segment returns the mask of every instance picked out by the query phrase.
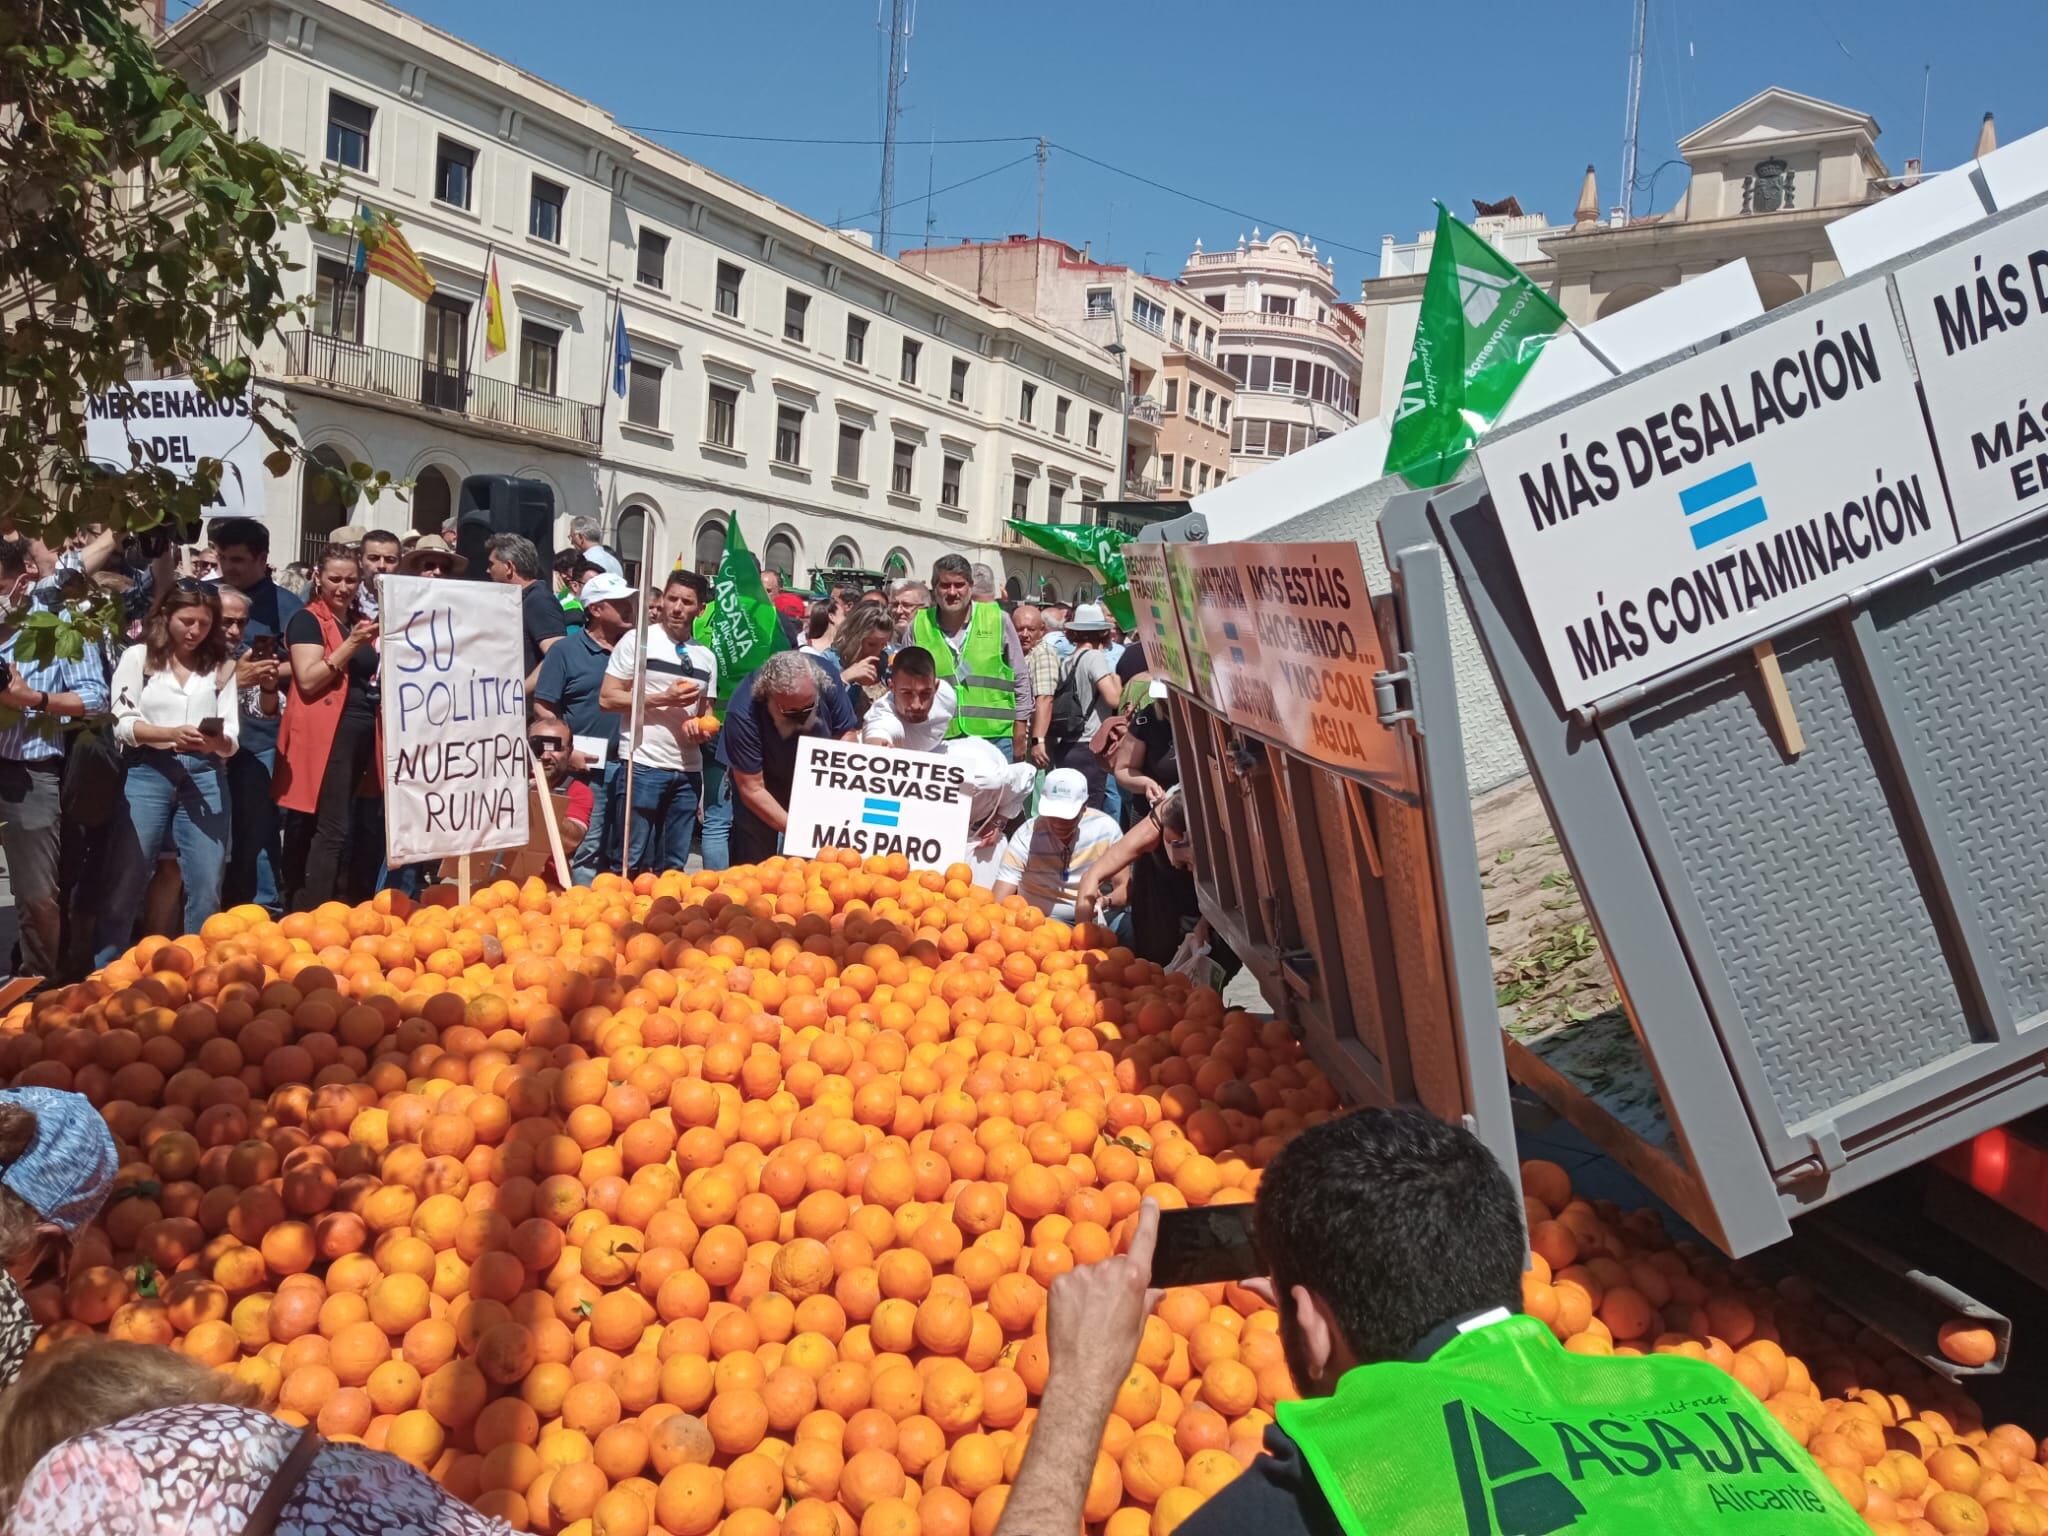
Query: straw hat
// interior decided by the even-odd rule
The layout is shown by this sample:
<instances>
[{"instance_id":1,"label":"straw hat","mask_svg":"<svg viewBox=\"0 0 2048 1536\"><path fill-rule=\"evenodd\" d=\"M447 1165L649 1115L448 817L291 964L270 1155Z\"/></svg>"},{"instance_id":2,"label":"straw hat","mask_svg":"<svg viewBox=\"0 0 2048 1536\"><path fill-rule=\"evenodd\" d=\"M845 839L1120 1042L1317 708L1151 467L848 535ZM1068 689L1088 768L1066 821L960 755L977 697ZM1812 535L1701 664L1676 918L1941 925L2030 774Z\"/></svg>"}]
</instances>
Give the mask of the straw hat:
<instances>
[{"instance_id":1,"label":"straw hat","mask_svg":"<svg viewBox=\"0 0 2048 1536\"><path fill-rule=\"evenodd\" d=\"M417 544L403 555L397 568L401 574L416 575L429 563L446 563L449 576L461 576L468 568L468 560L451 549L439 535L429 534L420 538Z\"/></svg>"}]
</instances>

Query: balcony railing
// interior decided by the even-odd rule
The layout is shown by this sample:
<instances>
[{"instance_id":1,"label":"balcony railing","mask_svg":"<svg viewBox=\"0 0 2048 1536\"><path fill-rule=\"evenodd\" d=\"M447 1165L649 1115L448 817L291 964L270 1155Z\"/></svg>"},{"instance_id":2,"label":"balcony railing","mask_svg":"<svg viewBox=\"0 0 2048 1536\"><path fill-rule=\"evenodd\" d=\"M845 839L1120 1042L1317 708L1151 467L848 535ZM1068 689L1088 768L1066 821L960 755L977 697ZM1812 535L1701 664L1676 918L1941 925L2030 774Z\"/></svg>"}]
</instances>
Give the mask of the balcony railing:
<instances>
[{"instance_id":1,"label":"balcony railing","mask_svg":"<svg viewBox=\"0 0 2048 1536\"><path fill-rule=\"evenodd\" d=\"M591 446L599 444L601 407L515 386L507 381L481 377L462 369L442 369L417 356L367 346L339 336L308 330L286 332L284 377L308 380L462 415L476 421L544 434Z\"/></svg>"},{"instance_id":2,"label":"balcony railing","mask_svg":"<svg viewBox=\"0 0 2048 1536\"><path fill-rule=\"evenodd\" d=\"M1221 328L1226 334L1232 330L1256 329L1297 333L1325 333L1339 339L1344 346L1355 349L1359 345L1357 335L1350 327L1301 315L1246 310L1229 312L1223 318Z\"/></svg>"},{"instance_id":3,"label":"balcony railing","mask_svg":"<svg viewBox=\"0 0 2048 1536\"><path fill-rule=\"evenodd\" d=\"M1133 398L1130 404L1130 417L1133 422L1155 427L1159 426L1161 419L1161 407L1158 401L1148 395L1142 395Z\"/></svg>"},{"instance_id":4,"label":"balcony railing","mask_svg":"<svg viewBox=\"0 0 2048 1536\"><path fill-rule=\"evenodd\" d=\"M1160 490L1160 482L1152 478L1133 476L1127 476L1124 483L1125 494L1128 499L1141 500L1156 500Z\"/></svg>"}]
</instances>

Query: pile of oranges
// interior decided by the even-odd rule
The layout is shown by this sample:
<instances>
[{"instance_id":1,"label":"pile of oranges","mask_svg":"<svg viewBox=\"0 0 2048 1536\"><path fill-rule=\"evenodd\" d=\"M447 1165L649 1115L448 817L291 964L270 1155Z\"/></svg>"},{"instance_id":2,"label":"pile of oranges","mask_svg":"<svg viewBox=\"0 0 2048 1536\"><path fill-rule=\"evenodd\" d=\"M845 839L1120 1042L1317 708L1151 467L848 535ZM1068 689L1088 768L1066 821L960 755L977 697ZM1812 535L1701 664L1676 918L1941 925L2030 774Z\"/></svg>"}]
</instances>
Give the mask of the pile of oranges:
<instances>
[{"instance_id":1,"label":"pile of oranges","mask_svg":"<svg viewBox=\"0 0 2048 1536\"><path fill-rule=\"evenodd\" d=\"M1021 1460L1047 1372L1045 1295L1059 1273L1118 1250L1145 1195L1169 1207L1251 1200L1261 1168L1292 1133L1339 1110L1334 1092L1291 1035L1081 929L975 889L962 866L940 873L846 855L563 891L500 882L461 907L393 897L270 920L257 908L221 913L198 935L145 943L86 983L46 995L0 1024L0 1081L78 1090L100 1107L123 1150L116 1194L79 1243L67 1283L30 1294L47 1342L90 1330L177 1347L255 1385L280 1416L398 1454L515 1529L570 1536L990 1536ZM1534 1256L1524 1301L1574 1351L1686 1350L1714 1360L1767 1402L1879 1532L2048 1532L2048 1474L2024 1431L1983 1428L1966 1399L1787 1284L1768 1289L1725 1261L1669 1243L1655 1220L1576 1200L1561 1169L1524 1166ZM1150 1320L1092 1471L1085 1514L1105 1536L1165 1536L1254 1457L1288 1382L1275 1314L1247 1290L1219 1286L1169 1291Z\"/></svg>"}]
</instances>

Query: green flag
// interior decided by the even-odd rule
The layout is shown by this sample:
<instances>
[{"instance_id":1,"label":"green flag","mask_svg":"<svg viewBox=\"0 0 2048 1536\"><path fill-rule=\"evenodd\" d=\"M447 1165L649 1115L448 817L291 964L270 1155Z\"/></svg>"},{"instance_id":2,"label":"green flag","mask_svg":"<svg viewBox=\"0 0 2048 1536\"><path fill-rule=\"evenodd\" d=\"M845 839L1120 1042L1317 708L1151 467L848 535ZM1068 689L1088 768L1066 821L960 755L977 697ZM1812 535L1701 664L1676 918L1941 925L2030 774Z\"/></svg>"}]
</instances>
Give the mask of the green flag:
<instances>
[{"instance_id":1,"label":"green flag","mask_svg":"<svg viewBox=\"0 0 2048 1536\"><path fill-rule=\"evenodd\" d=\"M717 661L718 701L722 706L739 684L775 652L787 647L787 640L771 599L766 594L757 560L745 546L736 513L730 513L725 548L713 582L712 601L696 619L693 638L710 649Z\"/></svg>"},{"instance_id":2,"label":"green flag","mask_svg":"<svg viewBox=\"0 0 2048 1536\"><path fill-rule=\"evenodd\" d=\"M1544 345L1566 322L1562 311L1495 248L1439 205L1437 229L1411 357L1386 459L1387 467L1418 487L1441 485L1453 478L1474 441L1492 425L1534 363Z\"/></svg>"},{"instance_id":3,"label":"green flag","mask_svg":"<svg viewBox=\"0 0 2048 1536\"><path fill-rule=\"evenodd\" d=\"M1133 536L1118 529L1093 525L1056 525L1036 524L1013 518L1007 524L1026 539L1053 554L1091 570L1103 584L1102 600L1120 629L1129 632L1135 630L1135 618L1121 549Z\"/></svg>"}]
</instances>

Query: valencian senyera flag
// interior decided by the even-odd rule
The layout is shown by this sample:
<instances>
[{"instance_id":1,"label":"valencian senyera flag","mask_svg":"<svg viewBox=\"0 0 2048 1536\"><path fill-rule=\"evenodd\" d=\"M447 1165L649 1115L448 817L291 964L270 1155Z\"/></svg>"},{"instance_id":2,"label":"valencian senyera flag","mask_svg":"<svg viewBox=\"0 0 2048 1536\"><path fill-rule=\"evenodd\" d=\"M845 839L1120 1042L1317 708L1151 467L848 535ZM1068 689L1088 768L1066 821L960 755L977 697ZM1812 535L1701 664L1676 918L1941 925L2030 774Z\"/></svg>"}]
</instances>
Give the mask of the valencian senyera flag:
<instances>
[{"instance_id":1,"label":"valencian senyera flag","mask_svg":"<svg viewBox=\"0 0 2048 1536\"><path fill-rule=\"evenodd\" d=\"M1437 228L1411 358L1391 432L1385 466L1418 487L1442 485L1454 477L1472 445L1496 420L1548 341L1567 323L1561 309L1493 246L1439 205Z\"/></svg>"},{"instance_id":2,"label":"valencian senyera flag","mask_svg":"<svg viewBox=\"0 0 2048 1536\"><path fill-rule=\"evenodd\" d=\"M1127 632L1135 630L1135 615L1128 588L1128 580L1121 548L1133 537L1119 529L1095 525L1043 525L1012 518L1006 524L1028 540L1054 554L1091 570L1103 584L1102 600L1119 628Z\"/></svg>"},{"instance_id":3,"label":"valencian senyera flag","mask_svg":"<svg viewBox=\"0 0 2048 1536\"><path fill-rule=\"evenodd\" d=\"M485 293L485 354L487 360L503 354L508 348L505 304L497 264L494 256L490 262Z\"/></svg>"},{"instance_id":4,"label":"valencian senyera flag","mask_svg":"<svg viewBox=\"0 0 2048 1536\"><path fill-rule=\"evenodd\" d=\"M773 653L789 645L771 599L767 596L756 558L746 549L736 515L730 513L725 548L713 581L712 601L696 619L693 638L711 650L717 662L717 683L720 704Z\"/></svg>"},{"instance_id":5,"label":"valencian senyera flag","mask_svg":"<svg viewBox=\"0 0 2048 1536\"><path fill-rule=\"evenodd\" d=\"M437 284L395 222L388 220L357 245L355 265L358 274L365 272L384 278L423 302L434 294ZM367 221L374 217L366 205L359 205L358 216Z\"/></svg>"}]
</instances>

